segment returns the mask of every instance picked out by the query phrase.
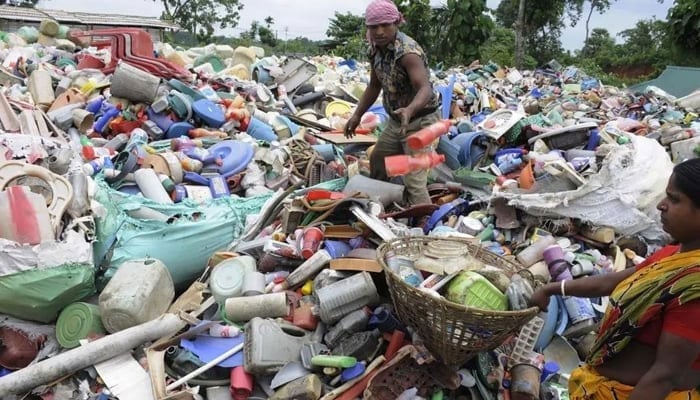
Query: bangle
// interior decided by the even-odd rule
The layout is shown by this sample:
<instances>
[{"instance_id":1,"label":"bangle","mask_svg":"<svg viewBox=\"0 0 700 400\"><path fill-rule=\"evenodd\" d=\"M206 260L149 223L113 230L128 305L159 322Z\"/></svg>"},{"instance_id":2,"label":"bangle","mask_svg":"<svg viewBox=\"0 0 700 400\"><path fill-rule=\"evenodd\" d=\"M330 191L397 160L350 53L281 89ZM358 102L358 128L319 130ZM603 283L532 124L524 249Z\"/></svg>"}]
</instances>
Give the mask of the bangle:
<instances>
[{"instance_id":1,"label":"bangle","mask_svg":"<svg viewBox=\"0 0 700 400\"><path fill-rule=\"evenodd\" d=\"M566 297L565 286L565 280L562 280L560 285L561 295L562 297Z\"/></svg>"}]
</instances>

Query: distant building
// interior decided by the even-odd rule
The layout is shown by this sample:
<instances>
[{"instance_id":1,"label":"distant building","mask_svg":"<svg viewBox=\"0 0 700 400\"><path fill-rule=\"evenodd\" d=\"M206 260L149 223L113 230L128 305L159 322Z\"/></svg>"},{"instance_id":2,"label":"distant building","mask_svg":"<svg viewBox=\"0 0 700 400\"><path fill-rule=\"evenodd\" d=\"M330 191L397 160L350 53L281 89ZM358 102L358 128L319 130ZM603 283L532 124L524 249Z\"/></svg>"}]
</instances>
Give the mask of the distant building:
<instances>
[{"instance_id":1,"label":"distant building","mask_svg":"<svg viewBox=\"0 0 700 400\"><path fill-rule=\"evenodd\" d=\"M177 31L181 29L177 24L152 17L145 17L130 15L102 14L96 13L71 12L38 8L17 7L6 5L0 5L0 31L13 32L24 26L38 26L43 19L54 19L60 24L76 29L87 30L107 28L136 27L149 31L154 41L163 41L165 31Z\"/></svg>"}]
</instances>

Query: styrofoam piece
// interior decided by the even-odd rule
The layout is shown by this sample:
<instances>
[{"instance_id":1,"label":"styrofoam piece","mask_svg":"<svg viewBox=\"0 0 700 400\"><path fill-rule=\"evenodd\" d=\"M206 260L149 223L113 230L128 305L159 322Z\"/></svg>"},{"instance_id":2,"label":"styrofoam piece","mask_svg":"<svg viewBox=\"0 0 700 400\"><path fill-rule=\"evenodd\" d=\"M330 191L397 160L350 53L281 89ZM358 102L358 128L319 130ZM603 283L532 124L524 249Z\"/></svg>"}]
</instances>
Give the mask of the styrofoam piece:
<instances>
[{"instance_id":1,"label":"styrofoam piece","mask_svg":"<svg viewBox=\"0 0 700 400\"><path fill-rule=\"evenodd\" d=\"M525 117L523 114L507 109L501 109L487 116L487 118L478 125L478 129L486 132L487 136L496 140L500 138L518 122Z\"/></svg>"}]
</instances>

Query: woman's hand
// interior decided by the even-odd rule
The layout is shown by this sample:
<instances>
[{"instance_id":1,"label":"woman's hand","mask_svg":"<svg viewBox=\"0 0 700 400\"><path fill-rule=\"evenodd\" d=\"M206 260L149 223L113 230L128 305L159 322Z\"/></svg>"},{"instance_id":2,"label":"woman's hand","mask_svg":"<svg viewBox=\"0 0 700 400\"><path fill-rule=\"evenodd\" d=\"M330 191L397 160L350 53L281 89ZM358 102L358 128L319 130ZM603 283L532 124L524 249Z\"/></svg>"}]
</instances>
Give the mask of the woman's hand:
<instances>
[{"instance_id":1,"label":"woman's hand","mask_svg":"<svg viewBox=\"0 0 700 400\"><path fill-rule=\"evenodd\" d=\"M542 310L546 312L548 310L548 306L550 301L551 293L551 283L546 285L542 286L536 290L531 297L529 302L531 306L536 306Z\"/></svg>"}]
</instances>

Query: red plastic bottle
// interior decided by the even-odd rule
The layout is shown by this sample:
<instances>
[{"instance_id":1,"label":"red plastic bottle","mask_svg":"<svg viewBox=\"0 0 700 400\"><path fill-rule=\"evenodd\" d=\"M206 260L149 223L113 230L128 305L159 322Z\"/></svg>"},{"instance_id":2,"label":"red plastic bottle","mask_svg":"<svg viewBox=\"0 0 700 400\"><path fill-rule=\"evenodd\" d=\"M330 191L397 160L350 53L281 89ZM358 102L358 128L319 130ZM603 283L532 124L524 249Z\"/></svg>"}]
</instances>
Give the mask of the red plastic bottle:
<instances>
[{"instance_id":1,"label":"red plastic bottle","mask_svg":"<svg viewBox=\"0 0 700 400\"><path fill-rule=\"evenodd\" d=\"M407 138L407 144L411 149L416 150L424 148L428 146L441 136L449 131L452 124L451 120L442 120L418 131Z\"/></svg>"},{"instance_id":2,"label":"red plastic bottle","mask_svg":"<svg viewBox=\"0 0 700 400\"><path fill-rule=\"evenodd\" d=\"M446 156L432 152L412 157L407 155L402 155L392 156L385 158L385 168L389 177L402 176L415 171L432 168L444 162Z\"/></svg>"}]
</instances>

